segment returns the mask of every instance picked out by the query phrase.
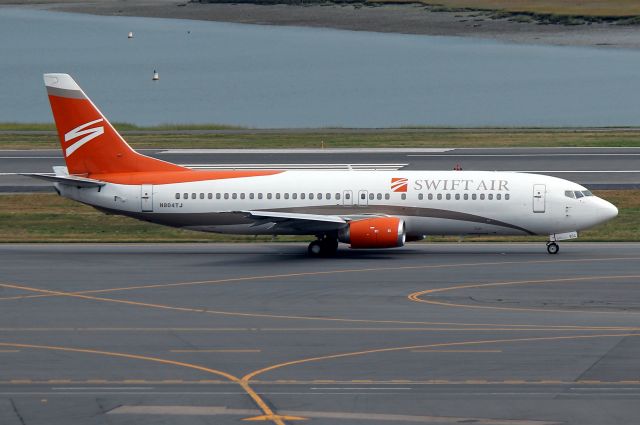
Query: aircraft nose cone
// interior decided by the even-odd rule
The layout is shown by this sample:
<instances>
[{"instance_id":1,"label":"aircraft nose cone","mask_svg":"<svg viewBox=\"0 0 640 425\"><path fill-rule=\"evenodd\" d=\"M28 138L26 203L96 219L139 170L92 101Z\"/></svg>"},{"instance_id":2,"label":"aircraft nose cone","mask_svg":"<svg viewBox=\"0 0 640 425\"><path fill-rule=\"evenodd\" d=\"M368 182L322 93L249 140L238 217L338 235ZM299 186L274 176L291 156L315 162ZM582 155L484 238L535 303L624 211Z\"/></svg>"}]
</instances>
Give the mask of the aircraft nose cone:
<instances>
[{"instance_id":1,"label":"aircraft nose cone","mask_svg":"<svg viewBox=\"0 0 640 425\"><path fill-rule=\"evenodd\" d=\"M602 209L605 220L610 220L614 218L618 215L618 208L614 205L606 201L603 201L603 204Z\"/></svg>"}]
</instances>

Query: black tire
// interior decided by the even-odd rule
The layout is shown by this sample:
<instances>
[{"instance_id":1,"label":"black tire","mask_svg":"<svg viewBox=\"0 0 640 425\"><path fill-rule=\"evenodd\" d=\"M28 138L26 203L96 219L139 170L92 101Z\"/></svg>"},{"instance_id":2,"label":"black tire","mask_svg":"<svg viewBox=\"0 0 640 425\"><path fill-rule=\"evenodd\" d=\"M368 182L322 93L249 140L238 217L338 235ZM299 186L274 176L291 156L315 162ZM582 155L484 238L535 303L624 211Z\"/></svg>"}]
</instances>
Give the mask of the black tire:
<instances>
[{"instance_id":1,"label":"black tire","mask_svg":"<svg viewBox=\"0 0 640 425\"><path fill-rule=\"evenodd\" d=\"M313 257L318 257L322 255L325 250L323 248L321 241L317 240L316 240L312 242L311 242L308 247L308 254Z\"/></svg>"},{"instance_id":2,"label":"black tire","mask_svg":"<svg viewBox=\"0 0 640 425\"><path fill-rule=\"evenodd\" d=\"M338 243L337 239L334 239L329 238L322 240L321 244L322 246L322 255L325 256L332 256L336 254L338 247Z\"/></svg>"},{"instance_id":3,"label":"black tire","mask_svg":"<svg viewBox=\"0 0 640 425\"><path fill-rule=\"evenodd\" d=\"M559 246L557 243L553 242L547 244L547 249L548 253L554 255L558 253L559 251Z\"/></svg>"}]
</instances>

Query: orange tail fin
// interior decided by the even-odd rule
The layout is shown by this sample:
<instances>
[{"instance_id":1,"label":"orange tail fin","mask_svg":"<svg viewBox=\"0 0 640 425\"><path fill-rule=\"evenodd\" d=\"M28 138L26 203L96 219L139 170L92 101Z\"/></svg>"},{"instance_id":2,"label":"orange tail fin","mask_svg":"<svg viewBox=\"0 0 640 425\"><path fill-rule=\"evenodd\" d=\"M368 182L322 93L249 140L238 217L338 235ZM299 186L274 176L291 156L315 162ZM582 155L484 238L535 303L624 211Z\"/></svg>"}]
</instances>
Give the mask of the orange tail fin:
<instances>
[{"instance_id":1,"label":"orange tail fin","mask_svg":"<svg viewBox=\"0 0 640 425\"><path fill-rule=\"evenodd\" d=\"M137 153L126 142L68 74L44 74L44 80L69 174L82 175L141 172L182 171L188 170L186 168Z\"/></svg>"}]
</instances>

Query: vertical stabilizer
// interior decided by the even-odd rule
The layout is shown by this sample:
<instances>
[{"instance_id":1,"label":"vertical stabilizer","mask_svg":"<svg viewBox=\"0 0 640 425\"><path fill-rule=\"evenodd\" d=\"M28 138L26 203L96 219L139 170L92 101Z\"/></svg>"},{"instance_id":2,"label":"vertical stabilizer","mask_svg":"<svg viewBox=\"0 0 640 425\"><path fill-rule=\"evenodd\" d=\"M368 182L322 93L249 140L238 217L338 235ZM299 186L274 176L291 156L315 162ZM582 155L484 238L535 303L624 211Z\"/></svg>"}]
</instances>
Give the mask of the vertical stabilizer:
<instances>
[{"instance_id":1,"label":"vertical stabilizer","mask_svg":"<svg viewBox=\"0 0 640 425\"><path fill-rule=\"evenodd\" d=\"M67 166L69 174L78 175L142 172L179 171L187 170L185 168L137 153L132 149L86 95L74 80L67 74L44 74L44 80L52 110L59 138Z\"/></svg>"}]
</instances>

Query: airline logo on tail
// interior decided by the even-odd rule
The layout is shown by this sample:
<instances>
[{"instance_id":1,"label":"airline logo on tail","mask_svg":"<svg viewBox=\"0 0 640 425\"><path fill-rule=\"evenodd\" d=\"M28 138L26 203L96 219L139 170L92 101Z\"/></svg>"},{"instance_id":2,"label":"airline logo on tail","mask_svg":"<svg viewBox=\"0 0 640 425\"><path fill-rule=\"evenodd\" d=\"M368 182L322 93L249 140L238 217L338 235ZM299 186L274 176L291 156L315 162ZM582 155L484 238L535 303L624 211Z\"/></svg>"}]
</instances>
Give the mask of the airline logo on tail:
<instances>
[{"instance_id":1,"label":"airline logo on tail","mask_svg":"<svg viewBox=\"0 0 640 425\"><path fill-rule=\"evenodd\" d=\"M394 192L407 192L408 186L408 179L406 178L392 178L391 181L391 190Z\"/></svg>"},{"instance_id":2,"label":"airline logo on tail","mask_svg":"<svg viewBox=\"0 0 640 425\"><path fill-rule=\"evenodd\" d=\"M65 150L65 156L68 157L74 153L79 148L88 142L104 133L104 126L100 126L89 128L93 125L105 121L101 118L96 120L85 123L73 129L65 134L65 142L71 141L79 137L84 136L70 145Z\"/></svg>"}]
</instances>

